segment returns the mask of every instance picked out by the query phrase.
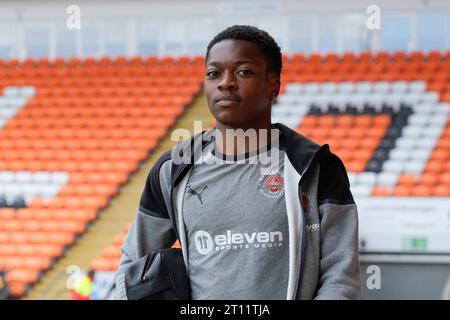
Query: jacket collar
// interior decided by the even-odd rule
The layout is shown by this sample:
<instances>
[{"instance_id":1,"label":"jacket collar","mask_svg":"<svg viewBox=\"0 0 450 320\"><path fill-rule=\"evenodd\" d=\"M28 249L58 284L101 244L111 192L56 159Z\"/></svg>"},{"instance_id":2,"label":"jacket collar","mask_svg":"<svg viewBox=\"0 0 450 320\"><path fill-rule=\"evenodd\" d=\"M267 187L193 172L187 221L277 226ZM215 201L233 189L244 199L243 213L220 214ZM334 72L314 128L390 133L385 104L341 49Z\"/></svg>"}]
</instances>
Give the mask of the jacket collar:
<instances>
[{"instance_id":1,"label":"jacket collar","mask_svg":"<svg viewBox=\"0 0 450 320\"><path fill-rule=\"evenodd\" d=\"M289 160L298 173L302 176L311 165L325 155L330 152L328 143L321 146L304 136L284 125L280 123L276 123L272 125L280 131L280 146L285 150ZM210 128L179 143L174 149L172 156L177 153L181 156L187 151L190 155L191 161L187 164L173 164L171 175L171 183L174 188L180 182L183 177L198 159L202 151L212 141L211 137L213 132Z\"/></svg>"}]
</instances>

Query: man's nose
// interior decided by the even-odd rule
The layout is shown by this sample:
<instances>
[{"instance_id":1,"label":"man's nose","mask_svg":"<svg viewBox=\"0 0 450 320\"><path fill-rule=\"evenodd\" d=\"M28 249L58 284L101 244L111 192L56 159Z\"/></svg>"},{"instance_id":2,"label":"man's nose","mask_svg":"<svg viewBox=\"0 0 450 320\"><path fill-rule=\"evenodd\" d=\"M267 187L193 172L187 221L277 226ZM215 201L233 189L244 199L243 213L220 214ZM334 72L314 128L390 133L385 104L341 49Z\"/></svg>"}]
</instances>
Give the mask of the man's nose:
<instances>
[{"instance_id":1,"label":"man's nose","mask_svg":"<svg viewBox=\"0 0 450 320\"><path fill-rule=\"evenodd\" d=\"M237 84L235 76L230 72L228 72L224 74L222 80L219 82L218 87L219 90L234 90L237 88Z\"/></svg>"}]
</instances>

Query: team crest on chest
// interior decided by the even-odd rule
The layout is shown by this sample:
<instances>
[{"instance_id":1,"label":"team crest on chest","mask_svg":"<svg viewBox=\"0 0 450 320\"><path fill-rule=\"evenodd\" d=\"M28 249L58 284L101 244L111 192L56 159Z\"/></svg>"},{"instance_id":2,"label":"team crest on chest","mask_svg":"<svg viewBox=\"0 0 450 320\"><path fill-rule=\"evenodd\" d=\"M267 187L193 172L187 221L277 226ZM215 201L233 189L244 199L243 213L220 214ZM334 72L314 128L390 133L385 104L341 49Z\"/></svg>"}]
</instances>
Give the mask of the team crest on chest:
<instances>
[{"instance_id":1,"label":"team crest on chest","mask_svg":"<svg viewBox=\"0 0 450 320\"><path fill-rule=\"evenodd\" d=\"M281 197L284 193L284 179L281 175L277 174L275 175L267 175L260 177L260 192L265 196L269 198L277 198Z\"/></svg>"}]
</instances>

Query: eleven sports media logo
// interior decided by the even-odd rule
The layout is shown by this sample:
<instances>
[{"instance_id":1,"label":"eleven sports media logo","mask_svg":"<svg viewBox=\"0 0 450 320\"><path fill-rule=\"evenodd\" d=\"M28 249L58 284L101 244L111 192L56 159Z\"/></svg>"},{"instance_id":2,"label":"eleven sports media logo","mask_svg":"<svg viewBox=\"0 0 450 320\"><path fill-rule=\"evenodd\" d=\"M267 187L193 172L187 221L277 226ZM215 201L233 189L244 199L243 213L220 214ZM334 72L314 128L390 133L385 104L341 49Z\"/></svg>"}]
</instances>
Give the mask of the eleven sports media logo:
<instances>
[{"instance_id":1,"label":"eleven sports media logo","mask_svg":"<svg viewBox=\"0 0 450 320\"><path fill-rule=\"evenodd\" d=\"M283 247L283 234L281 231L261 232L244 233L228 230L223 234L212 236L209 232L202 230L198 230L194 235L194 241L197 251L202 255L207 255L213 251L247 249L260 249Z\"/></svg>"}]
</instances>

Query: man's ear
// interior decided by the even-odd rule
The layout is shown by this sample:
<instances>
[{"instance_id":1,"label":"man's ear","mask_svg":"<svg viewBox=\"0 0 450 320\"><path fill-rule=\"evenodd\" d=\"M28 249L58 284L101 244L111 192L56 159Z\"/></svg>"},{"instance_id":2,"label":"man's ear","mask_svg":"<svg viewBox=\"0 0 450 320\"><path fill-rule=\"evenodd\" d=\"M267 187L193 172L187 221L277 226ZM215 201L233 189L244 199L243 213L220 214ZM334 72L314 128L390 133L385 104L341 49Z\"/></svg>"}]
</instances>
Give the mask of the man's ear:
<instances>
[{"instance_id":1,"label":"man's ear","mask_svg":"<svg viewBox=\"0 0 450 320\"><path fill-rule=\"evenodd\" d=\"M271 89L272 99L275 99L278 95L280 90L281 80L280 82L280 77L273 75L271 81Z\"/></svg>"}]
</instances>

